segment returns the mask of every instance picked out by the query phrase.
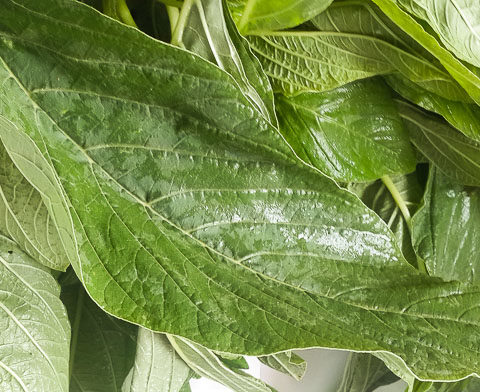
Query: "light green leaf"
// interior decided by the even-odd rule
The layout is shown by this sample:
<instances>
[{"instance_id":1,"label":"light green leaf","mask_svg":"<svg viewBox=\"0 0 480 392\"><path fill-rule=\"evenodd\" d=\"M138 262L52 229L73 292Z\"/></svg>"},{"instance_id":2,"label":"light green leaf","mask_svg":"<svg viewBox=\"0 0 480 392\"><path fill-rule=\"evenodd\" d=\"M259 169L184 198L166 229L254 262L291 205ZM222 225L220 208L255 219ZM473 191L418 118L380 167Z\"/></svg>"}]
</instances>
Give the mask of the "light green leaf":
<instances>
[{"instance_id":1,"label":"light green leaf","mask_svg":"<svg viewBox=\"0 0 480 392\"><path fill-rule=\"evenodd\" d=\"M307 362L302 358L291 351L287 351L281 353L257 357L261 362L266 365L273 369L289 375L298 381L302 379L306 371L307 367Z\"/></svg>"},{"instance_id":2,"label":"light green leaf","mask_svg":"<svg viewBox=\"0 0 480 392\"><path fill-rule=\"evenodd\" d=\"M232 76L236 81L244 94L252 104L264 117L275 125L276 121L273 100L273 92L268 78L263 71L258 60L252 53L247 42L238 32L227 9L224 9L222 0L198 0L194 4L184 32L182 41L186 49L190 50L217 65Z\"/></svg>"},{"instance_id":3,"label":"light green leaf","mask_svg":"<svg viewBox=\"0 0 480 392\"><path fill-rule=\"evenodd\" d=\"M314 19L314 24L322 31L293 31L275 32L249 36L249 41L253 50L261 62L266 73L271 77L274 90L290 95L305 91L325 91L356 80L378 75L398 73L430 90L454 99L469 100L467 95L442 66L430 61L417 52L410 49L408 43L403 43L402 36L391 32L381 21L382 15L377 15L378 10L362 5L346 3L346 7L334 6ZM352 18L351 11L358 12L358 17ZM372 24L378 25L377 29L372 28Z\"/></svg>"},{"instance_id":4,"label":"light green leaf","mask_svg":"<svg viewBox=\"0 0 480 392\"><path fill-rule=\"evenodd\" d=\"M333 0L318 0L314 1L306 0L228 0L229 6L240 30L241 34L249 34L253 32L264 31L279 30L294 27L312 18L324 10L331 4Z\"/></svg>"},{"instance_id":5,"label":"light green leaf","mask_svg":"<svg viewBox=\"0 0 480 392\"><path fill-rule=\"evenodd\" d=\"M40 193L32 187L12 162L4 147L0 143L0 231L20 245L23 250L36 260L48 267L58 270L65 270L70 263L64 250L56 227L49 215Z\"/></svg>"},{"instance_id":6,"label":"light green leaf","mask_svg":"<svg viewBox=\"0 0 480 392\"><path fill-rule=\"evenodd\" d=\"M459 183L472 186L480 185L480 143L468 138L453 128L441 118L436 116L431 115L405 102L399 101L399 112L409 130L412 143L416 146L419 151L444 173Z\"/></svg>"},{"instance_id":7,"label":"light green leaf","mask_svg":"<svg viewBox=\"0 0 480 392\"><path fill-rule=\"evenodd\" d=\"M422 26L411 16L402 10L398 4L398 0L373 0L386 15L427 50L437 58L452 76L465 90L476 103L480 103L480 75L467 67L447 50L441 46L435 38L424 30Z\"/></svg>"},{"instance_id":8,"label":"light green leaf","mask_svg":"<svg viewBox=\"0 0 480 392\"><path fill-rule=\"evenodd\" d=\"M398 0L398 4L404 9L416 17L426 21L435 32L444 45L458 57L480 68L480 3L476 0Z\"/></svg>"},{"instance_id":9,"label":"light green leaf","mask_svg":"<svg viewBox=\"0 0 480 392\"><path fill-rule=\"evenodd\" d=\"M457 280L477 282L480 280L478 273L480 266L480 188L466 187L455 183L432 168L424 197L423 204L412 220L413 232L413 244L418 253L425 261L430 275L441 277L446 280Z\"/></svg>"},{"instance_id":10,"label":"light green leaf","mask_svg":"<svg viewBox=\"0 0 480 392\"><path fill-rule=\"evenodd\" d=\"M62 300L66 305L72 327L72 344L70 358L70 392L98 391L105 392L120 392L124 380L132 366L134 361L136 341L136 326L117 319L106 313L101 309L89 298L81 284L75 284L62 287Z\"/></svg>"},{"instance_id":11,"label":"light green leaf","mask_svg":"<svg viewBox=\"0 0 480 392\"><path fill-rule=\"evenodd\" d=\"M441 115L454 127L467 136L477 141L480 141L480 107L473 103L471 104L462 102L458 102L446 99L438 95L425 90L404 78L396 75L389 75L385 77L389 85L399 94L405 98L427 110L435 112Z\"/></svg>"},{"instance_id":12,"label":"light green leaf","mask_svg":"<svg viewBox=\"0 0 480 392\"><path fill-rule=\"evenodd\" d=\"M390 384L398 380L398 377L389 370L381 360L372 355L363 353L350 353L346 365L342 381L336 392L372 392L378 387Z\"/></svg>"},{"instance_id":13,"label":"light green leaf","mask_svg":"<svg viewBox=\"0 0 480 392\"><path fill-rule=\"evenodd\" d=\"M199 375L215 381L230 388L236 392L272 392L272 389L267 386L261 381L239 370L235 371L226 366L212 351L187 339L167 335L169 341L175 349L177 354L185 361L185 363Z\"/></svg>"},{"instance_id":14,"label":"light green leaf","mask_svg":"<svg viewBox=\"0 0 480 392\"><path fill-rule=\"evenodd\" d=\"M179 357L168 340L164 335L153 332L140 327L138 328L137 347L135 359L135 363L130 376L125 382L122 388L122 392L178 392L182 390L191 378L192 372L185 362Z\"/></svg>"},{"instance_id":15,"label":"light green leaf","mask_svg":"<svg viewBox=\"0 0 480 392\"><path fill-rule=\"evenodd\" d=\"M478 372L480 310L474 306L480 300L477 288L462 282L447 282L420 274L405 262L389 228L353 194L338 187L334 182L295 158L276 130L251 105L232 78L217 67L188 52L154 40L79 3L61 0L5 2L0 21L0 114L0 136L16 165L49 201L48 207L66 241L74 268L94 300L109 313L157 331L183 336L217 351L254 355L264 355L296 348L319 346L366 351L395 351L421 378L456 379ZM460 322L457 315L470 309Z\"/></svg>"},{"instance_id":16,"label":"light green leaf","mask_svg":"<svg viewBox=\"0 0 480 392\"><path fill-rule=\"evenodd\" d=\"M333 178L342 182L375 180L386 174L399 174L414 171L416 160L406 131L390 94L390 89L379 79L369 79L352 83L333 90L321 93L305 93L293 97L277 96L276 103L281 132L299 157Z\"/></svg>"},{"instance_id":17,"label":"light green leaf","mask_svg":"<svg viewBox=\"0 0 480 392\"><path fill-rule=\"evenodd\" d=\"M48 270L22 252L13 242L0 235L0 390L11 392L33 391L38 392L68 392L68 380L70 332L66 311L59 298L60 288Z\"/></svg>"}]
</instances>

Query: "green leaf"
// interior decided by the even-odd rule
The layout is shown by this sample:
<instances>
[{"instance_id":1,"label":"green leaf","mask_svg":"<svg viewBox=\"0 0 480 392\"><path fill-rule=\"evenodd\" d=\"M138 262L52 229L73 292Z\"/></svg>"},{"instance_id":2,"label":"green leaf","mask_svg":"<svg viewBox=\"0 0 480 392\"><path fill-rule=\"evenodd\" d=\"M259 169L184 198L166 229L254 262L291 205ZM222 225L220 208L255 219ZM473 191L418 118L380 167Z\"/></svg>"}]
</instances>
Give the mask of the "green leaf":
<instances>
[{"instance_id":1,"label":"green leaf","mask_svg":"<svg viewBox=\"0 0 480 392\"><path fill-rule=\"evenodd\" d=\"M236 81L244 94L258 111L269 121L276 125L275 111L273 101L273 92L268 78L263 71L258 60L252 53L247 42L238 32L227 9L222 5L222 0L198 0L194 4L184 32L182 42L186 48L217 65L232 76Z\"/></svg>"},{"instance_id":2,"label":"green leaf","mask_svg":"<svg viewBox=\"0 0 480 392\"><path fill-rule=\"evenodd\" d=\"M379 387L390 384L398 380L398 377L389 370L381 360L370 354L358 353L350 353L346 365L342 381L336 392L371 392Z\"/></svg>"},{"instance_id":3,"label":"green leaf","mask_svg":"<svg viewBox=\"0 0 480 392\"><path fill-rule=\"evenodd\" d=\"M404 78L397 75L390 75L385 77L389 85L399 94L408 100L418 105L427 110L432 111L441 115L454 127L460 131L465 135L477 141L480 141L480 107L474 103L470 104L462 102L458 102L446 99L438 95L425 90Z\"/></svg>"},{"instance_id":4,"label":"green leaf","mask_svg":"<svg viewBox=\"0 0 480 392\"><path fill-rule=\"evenodd\" d=\"M188 52L154 40L79 3L61 0L5 2L0 21L0 87L0 136L15 163L35 187L44 194L77 274L95 301L107 312L157 331L183 336L217 351L254 355L264 355L296 348L319 346L366 351L395 351L421 378L456 379L478 372L480 310L473 306L480 300L477 288L462 282L447 282L420 274L405 262L389 228L353 194L338 187L334 182L296 159L277 131L251 105L232 78L217 67ZM471 308L460 322L456 316Z\"/></svg>"},{"instance_id":5,"label":"green leaf","mask_svg":"<svg viewBox=\"0 0 480 392\"><path fill-rule=\"evenodd\" d=\"M290 95L305 91L325 91L356 80L378 75L398 73L430 90L454 99L465 101L469 99L461 87L457 84L443 67L423 57L418 52L411 50L407 43L400 44L402 36L393 35L379 20L383 16L377 15L378 11L370 7L347 2L344 6L331 7L314 19L314 25L322 31L290 31L266 33L247 37L252 48L259 58L267 74L271 77L274 90ZM358 17L352 18L351 11L358 12Z\"/></svg>"},{"instance_id":6,"label":"green leaf","mask_svg":"<svg viewBox=\"0 0 480 392\"><path fill-rule=\"evenodd\" d=\"M70 387L69 391L74 392L92 391L111 392L120 392L123 382L134 362L137 327L117 319L106 313L101 309L88 297L82 285L76 284L62 287L62 300L66 305L72 327L72 344L70 358Z\"/></svg>"},{"instance_id":7,"label":"green leaf","mask_svg":"<svg viewBox=\"0 0 480 392\"><path fill-rule=\"evenodd\" d=\"M429 275L438 276L446 280L456 280L476 282L480 280L478 273L480 266L480 232L479 228L480 216L480 188L466 187L455 183L434 169L432 168L424 197L423 204L412 220L413 232L413 243L418 254L425 260Z\"/></svg>"},{"instance_id":8,"label":"green leaf","mask_svg":"<svg viewBox=\"0 0 480 392\"><path fill-rule=\"evenodd\" d=\"M258 0L228 0L229 6L240 30L241 34L249 34L253 32L264 31L279 30L294 27L312 18L324 10L331 4L333 0L318 0L314 1L306 0L270 0L266 1Z\"/></svg>"},{"instance_id":9,"label":"green leaf","mask_svg":"<svg viewBox=\"0 0 480 392\"><path fill-rule=\"evenodd\" d=\"M480 2L473 0L397 0L399 5L408 12L425 21L433 29L447 49L453 52L457 57L474 65L480 68Z\"/></svg>"},{"instance_id":10,"label":"green leaf","mask_svg":"<svg viewBox=\"0 0 480 392\"><path fill-rule=\"evenodd\" d=\"M27 253L36 260L46 266L58 270L65 270L70 263L64 250L56 227L50 216L39 192L34 188L30 184L12 162L4 147L0 143L0 231L12 239Z\"/></svg>"},{"instance_id":11,"label":"green leaf","mask_svg":"<svg viewBox=\"0 0 480 392\"><path fill-rule=\"evenodd\" d=\"M186 364L200 376L208 378L228 387L237 392L272 392L272 389L267 386L261 381L239 370L232 370L227 366L210 350L187 339L167 335L169 341L175 349L177 354L184 360Z\"/></svg>"},{"instance_id":12,"label":"green leaf","mask_svg":"<svg viewBox=\"0 0 480 392\"><path fill-rule=\"evenodd\" d=\"M462 184L475 186L480 184L480 143L466 137L453 128L440 117L433 116L405 102L399 101L399 111L400 115L404 120L412 142L422 154L426 157L445 174L457 182Z\"/></svg>"},{"instance_id":13,"label":"green leaf","mask_svg":"<svg viewBox=\"0 0 480 392\"><path fill-rule=\"evenodd\" d=\"M33 391L37 392L68 391L68 367L70 332L66 311L59 298L60 291L57 283L46 268L29 257L7 238L0 235L0 390L12 392Z\"/></svg>"},{"instance_id":14,"label":"green leaf","mask_svg":"<svg viewBox=\"0 0 480 392\"><path fill-rule=\"evenodd\" d=\"M179 357L168 340L164 335L153 332L140 327L138 328L137 347L134 366L131 371L131 375L126 379L121 392L180 392L188 383L191 377L192 372L185 362Z\"/></svg>"},{"instance_id":15,"label":"green leaf","mask_svg":"<svg viewBox=\"0 0 480 392\"><path fill-rule=\"evenodd\" d=\"M447 50L440 45L436 38L426 32L420 24L411 16L402 10L398 4L398 0L373 0L386 15L427 50L439 60L445 68L452 76L465 90L476 103L480 103L480 78L477 73L467 67Z\"/></svg>"},{"instance_id":16,"label":"green leaf","mask_svg":"<svg viewBox=\"0 0 480 392\"><path fill-rule=\"evenodd\" d=\"M281 353L257 357L261 362L266 365L273 369L289 375L298 381L302 379L307 369L307 362L302 358L291 351L287 351Z\"/></svg>"},{"instance_id":17,"label":"green leaf","mask_svg":"<svg viewBox=\"0 0 480 392\"><path fill-rule=\"evenodd\" d=\"M277 96L276 103L281 132L299 157L338 181L367 181L377 179L386 174L399 174L414 171L416 161L406 131L390 94L390 90L381 80L369 79L352 83L333 90L321 93L305 93L293 97Z\"/></svg>"}]
</instances>

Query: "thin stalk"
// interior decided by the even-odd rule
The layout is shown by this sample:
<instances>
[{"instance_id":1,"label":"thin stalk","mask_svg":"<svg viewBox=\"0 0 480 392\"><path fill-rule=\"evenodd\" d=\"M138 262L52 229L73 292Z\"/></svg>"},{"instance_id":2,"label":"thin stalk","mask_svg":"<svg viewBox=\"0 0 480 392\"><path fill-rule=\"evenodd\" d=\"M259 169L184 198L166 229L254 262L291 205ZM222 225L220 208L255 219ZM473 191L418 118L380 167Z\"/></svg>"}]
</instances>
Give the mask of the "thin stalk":
<instances>
[{"instance_id":1,"label":"thin stalk","mask_svg":"<svg viewBox=\"0 0 480 392\"><path fill-rule=\"evenodd\" d=\"M175 28L178 22L179 14L180 12L178 8L170 6L166 6L166 8L170 23L170 28L172 37L173 37Z\"/></svg>"},{"instance_id":2,"label":"thin stalk","mask_svg":"<svg viewBox=\"0 0 480 392\"><path fill-rule=\"evenodd\" d=\"M178 19L176 22L174 31L172 35L172 39L171 43L176 46L182 47L183 45L182 41L183 37L183 33L193 4L194 4L195 0L185 0L179 14Z\"/></svg>"},{"instance_id":3,"label":"thin stalk","mask_svg":"<svg viewBox=\"0 0 480 392\"><path fill-rule=\"evenodd\" d=\"M78 338L81 319L82 316L83 304L85 293L83 286L80 286L77 299L75 315L74 322L72 326L71 348L70 353L70 357L69 380L71 380L72 372L74 367L74 363L77 344L78 342Z\"/></svg>"},{"instance_id":4,"label":"thin stalk","mask_svg":"<svg viewBox=\"0 0 480 392\"><path fill-rule=\"evenodd\" d=\"M130 26L137 28L137 26L133 18L127 5L125 0L117 0L117 11L120 18L122 22Z\"/></svg>"},{"instance_id":5,"label":"thin stalk","mask_svg":"<svg viewBox=\"0 0 480 392\"><path fill-rule=\"evenodd\" d=\"M389 191L394 200L396 204L399 208L403 216L407 226L410 236L412 235L411 216L410 211L409 211L405 201L402 197L396 186L388 175L381 177L381 179L384 184ZM424 260L417 256L417 261L418 269L423 273L428 274L424 261Z\"/></svg>"}]
</instances>

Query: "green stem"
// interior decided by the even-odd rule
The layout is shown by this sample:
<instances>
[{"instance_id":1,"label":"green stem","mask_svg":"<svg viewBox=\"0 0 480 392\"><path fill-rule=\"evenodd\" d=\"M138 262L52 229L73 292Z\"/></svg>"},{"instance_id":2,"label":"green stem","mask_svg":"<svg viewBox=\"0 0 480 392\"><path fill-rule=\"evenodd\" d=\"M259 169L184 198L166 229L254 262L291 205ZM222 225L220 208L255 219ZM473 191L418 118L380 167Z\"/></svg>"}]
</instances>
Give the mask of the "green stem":
<instances>
[{"instance_id":1,"label":"green stem","mask_svg":"<svg viewBox=\"0 0 480 392\"><path fill-rule=\"evenodd\" d=\"M166 6L166 8L170 23L170 28L172 37L173 37L175 28L178 22L179 14L179 9L171 6Z\"/></svg>"},{"instance_id":2,"label":"green stem","mask_svg":"<svg viewBox=\"0 0 480 392\"><path fill-rule=\"evenodd\" d=\"M192 6L196 0L185 0L183 5L180 11L177 22L176 22L174 31L172 35L172 39L171 43L176 46L182 47L183 45L182 41L184 29L185 29Z\"/></svg>"},{"instance_id":3,"label":"green stem","mask_svg":"<svg viewBox=\"0 0 480 392\"><path fill-rule=\"evenodd\" d=\"M117 0L117 11L120 18L122 22L130 26L137 28L137 26L133 18L127 5L125 0Z\"/></svg>"},{"instance_id":4,"label":"green stem","mask_svg":"<svg viewBox=\"0 0 480 392\"><path fill-rule=\"evenodd\" d=\"M384 184L389 191L395 202L399 208L403 216L407 226L407 227L411 237L412 235L411 216L405 201L402 197L396 186L388 175L386 175L380 178ZM424 260L417 256L417 265L419 270L423 273L428 274L427 271Z\"/></svg>"},{"instance_id":5,"label":"green stem","mask_svg":"<svg viewBox=\"0 0 480 392\"><path fill-rule=\"evenodd\" d=\"M73 372L75 356L79 333L80 325L82 314L84 297L85 295L85 291L81 285L78 294L74 321L72 327L71 347L70 354L69 380L70 380Z\"/></svg>"}]
</instances>

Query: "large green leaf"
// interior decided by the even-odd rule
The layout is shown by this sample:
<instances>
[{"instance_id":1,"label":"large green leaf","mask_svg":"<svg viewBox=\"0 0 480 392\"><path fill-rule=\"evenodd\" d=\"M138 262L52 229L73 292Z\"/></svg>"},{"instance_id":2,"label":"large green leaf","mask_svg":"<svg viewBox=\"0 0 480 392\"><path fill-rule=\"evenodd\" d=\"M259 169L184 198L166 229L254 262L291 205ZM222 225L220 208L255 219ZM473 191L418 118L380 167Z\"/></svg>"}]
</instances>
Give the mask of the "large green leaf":
<instances>
[{"instance_id":1,"label":"large green leaf","mask_svg":"<svg viewBox=\"0 0 480 392\"><path fill-rule=\"evenodd\" d=\"M274 124L276 123L273 101L273 93L268 78L263 71L258 60L251 52L246 41L237 31L228 11L222 5L222 0L198 0L194 5L185 28L182 42L186 48L217 65L228 73L236 80L244 94L252 103L255 108L267 119Z\"/></svg>"},{"instance_id":2,"label":"large green leaf","mask_svg":"<svg viewBox=\"0 0 480 392\"><path fill-rule=\"evenodd\" d=\"M399 174L414 171L416 161L406 131L390 94L390 90L381 80L369 79L352 83L330 91L319 93L304 93L293 97L277 96L276 103L281 132L298 156L334 179L345 182L375 180L386 174Z\"/></svg>"},{"instance_id":3,"label":"large green leaf","mask_svg":"<svg viewBox=\"0 0 480 392\"><path fill-rule=\"evenodd\" d=\"M284 352L266 356L262 356L258 357L261 362L266 365L273 369L289 375L298 381L301 380L305 373L307 368L307 362L297 355L291 351Z\"/></svg>"},{"instance_id":4,"label":"large green leaf","mask_svg":"<svg viewBox=\"0 0 480 392\"><path fill-rule=\"evenodd\" d=\"M170 342L175 349L177 354L185 361L185 363L199 375L210 379L220 383L230 388L236 392L272 392L272 389L259 380L239 370L233 370L228 367L210 350L184 338L167 335Z\"/></svg>"},{"instance_id":5,"label":"large green leaf","mask_svg":"<svg viewBox=\"0 0 480 392\"><path fill-rule=\"evenodd\" d=\"M378 387L390 384L398 380L398 377L389 370L381 360L370 354L358 353L350 353L346 365L344 374L340 385L337 390L337 392L372 392Z\"/></svg>"},{"instance_id":6,"label":"large green leaf","mask_svg":"<svg viewBox=\"0 0 480 392\"><path fill-rule=\"evenodd\" d=\"M456 181L462 184L476 186L480 185L480 143L466 137L453 128L440 117L429 114L405 102L399 101L399 112L405 123L410 133L411 141L425 157L426 157L444 173Z\"/></svg>"},{"instance_id":7,"label":"large green leaf","mask_svg":"<svg viewBox=\"0 0 480 392\"><path fill-rule=\"evenodd\" d=\"M62 299L67 308L72 328L72 345L70 359L71 372L70 377L70 392L120 392L124 380L132 366L134 361L136 342L136 333L137 327L117 319L106 313L101 309L88 297L82 285L75 284L62 287Z\"/></svg>"},{"instance_id":8,"label":"large green leaf","mask_svg":"<svg viewBox=\"0 0 480 392\"><path fill-rule=\"evenodd\" d=\"M435 37L426 32L423 28L413 17L402 10L398 4L399 0L373 0L388 17L438 59L453 77L461 85L477 104L480 103L480 77L477 71L471 69L466 66L451 53L439 44Z\"/></svg>"},{"instance_id":9,"label":"large green leaf","mask_svg":"<svg viewBox=\"0 0 480 392\"><path fill-rule=\"evenodd\" d=\"M477 287L460 282L447 282L419 274L405 262L389 228L353 194L339 188L334 182L295 159L277 131L251 105L232 78L217 67L188 52L157 41L101 15L79 3L64 0L5 2L0 21L0 81L0 136L15 163L30 182L46 195L47 205L68 248L74 268L94 300L110 313L154 330L184 336L217 351L262 355L301 347L324 346L366 351L393 351L422 378L457 379L478 372L480 310L474 306L480 300Z\"/></svg>"},{"instance_id":10,"label":"large green leaf","mask_svg":"<svg viewBox=\"0 0 480 392\"><path fill-rule=\"evenodd\" d=\"M122 387L122 392L179 392L186 388L192 375L192 371L176 352L168 340L164 335L150 331L140 327L138 328L137 347L134 366Z\"/></svg>"},{"instance_id":11,"label":"large green leaf","mask_svg":"<svg viewBox=\"0 0 480 392\"><path fill-rule=\"evenodd\" d=\"M314 1L308 0L228 0L229 6L242 34L248 34L253 32L264 31L279 30L296 26L312 18L324 10L331 4L333 0L318 0Z\"/></svg>"},{"instance_id":12,"label":"large green leaf","mask_svg":"<svg viewBox=\"0 0 480 392\"><path fill-rule=\"evenodd\" d=\"M50 216L39 192L31 186L14 164L8 155L4 147L0 144L0 231L19 244L23 250L36 260L44 265L57 270L65 270L70 263L64 250L55 225Z\"/></svg>"},{"instance_id":13,"label":"large green leaf","mask_svg":"<svg viewBox=\"0 0 480 392\"><path fill-rule=\"evenodd\" d=\"M430 27L434 30L444 45L458 57L480 68L480 3L476 0L398 0L398 4L408 12L421 19L427 22Z\"/></svg>"},{"instance_id":14,"label":"large green leaf","mask_svg":"<svg viewBox=\"0 0 480 392\"><path fill-rule=\"evenodd\" d=\"M430 90L450 98L461 100L469 99L461 87L457 84L443 67L429 60L410 48L410 42L405 40L402 34L397 34L383 24L379 11L368 5L347 2L333 6L312 21L320 31L290 31L266 33L250 36L249 42L262 63L266 73L271 77L274 89L291 95L303 91L325 91L356 80L376 75L398 73Z\"/></svg>"},{"instance_id":15,"label":"large green leaf","mask_svg":"<svg viewBox=\"0 0 480 392\"><path fill-rule=\"evenodd\" d=\"M467 136L477 141L480 141L480 107L474 103L466 103L449 100L426 90L398 75L387 75L386 79L388 83L394 90L405 98L411 101L425 109L435 112L443 116L449 123Z\"/></svg>"},{"instance_id":16,"label":"large green leaf","mask_svg":"<svg viewBox=\"0 0 480 392\"><path fill-rule=\"evenodd\" d=\"M412 220L413 232L413 242L418 254L424 259L430 275L442 277L447 280L479 281L480 257L480 188L466 187L453 182L432 168L422 206Z\"/></svg>"},{"instance_id":17,"label":"large green leaf","mask_svg":"<svg viewBox=\"0 0 480 392\"><path fill-rule=\"evenodd\" d=\"M13 242L0 235L0 390L11 392L33 391L38 392L68 392L68 381L70 332L66 310L59 299L60 289L48 270L22 252Z\"/></svg>"}]
</instances>

